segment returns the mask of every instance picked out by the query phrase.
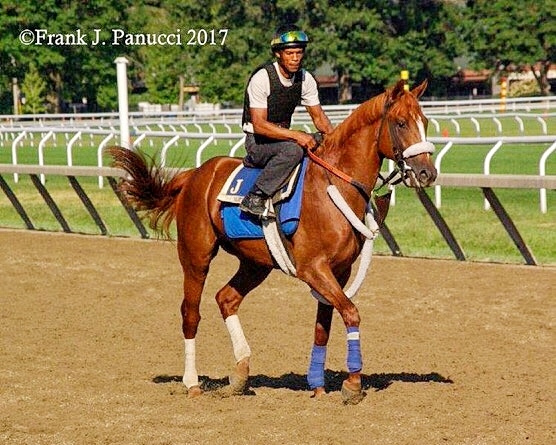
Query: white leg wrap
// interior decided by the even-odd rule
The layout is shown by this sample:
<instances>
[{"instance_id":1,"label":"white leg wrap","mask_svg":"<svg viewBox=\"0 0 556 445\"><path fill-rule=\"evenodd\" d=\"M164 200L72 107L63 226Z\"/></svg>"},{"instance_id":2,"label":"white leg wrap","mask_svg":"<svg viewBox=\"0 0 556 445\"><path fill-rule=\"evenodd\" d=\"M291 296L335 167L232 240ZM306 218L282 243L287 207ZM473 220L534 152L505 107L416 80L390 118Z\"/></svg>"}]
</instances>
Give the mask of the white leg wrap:
<instances>
[{"instance_id":1,"label":"white leg wrap","mask_svg":"<svg viewBox=\"0 0 556 445\"><path fill-rule=\"evenodd\" d=\"M188 389L195 386L199 386L198 376L196 368L196 354L195 339L185 339L185 369L183 377L183 383Z\"/></svg>"},{"instance_id":2,"label":"white leg wrap","mask_svg":"<svg viewBox=\"0 0 556 445\"><path fill-rule=\"evenodd\" d=\"M225 323L229 332L232 343L234 355L237 363L243 359L251 356L251 351L246 339L238 317L237 315L232 315L225 319Z\"/></svg>"}]
</instances>

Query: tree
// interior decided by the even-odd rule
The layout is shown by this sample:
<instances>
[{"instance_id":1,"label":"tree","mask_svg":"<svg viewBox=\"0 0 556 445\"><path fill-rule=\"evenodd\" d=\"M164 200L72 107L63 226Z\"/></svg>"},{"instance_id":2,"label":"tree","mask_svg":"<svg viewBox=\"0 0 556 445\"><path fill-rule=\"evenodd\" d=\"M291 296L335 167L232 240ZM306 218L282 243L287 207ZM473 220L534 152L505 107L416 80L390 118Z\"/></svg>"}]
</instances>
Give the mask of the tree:
<instances>
[{"instance_id":1,"label":"tree","mask_svg":"<svg viewBox=\"0 0 556 445\"><path fill-rule=\"evenodd\" d=\"M512 0L474 0L468 2L466 20L463 27L466 39L469 43L475 66L479 68L493 68L500 71L516 70L521 71L528 69L532 71L540 88L541 94L548 95L550 90L550 85L548 81L548 71L551 64L556 60L556 0L523 0L519 2Z\"/></svg>"},{"instance_id":2,"label":"tree","mask_svg":"<svg viewBox=\"0 0 556 445\"><path fill-rule=\"evenodd\" d=\"M309 52L317 63L328 62L337 73L340 83L340 89L339 98L341 102L349 101L351 97L351 84L368 78L373 82L382 83L395 69L393 63L383 64L383 58L385 54L387 29L379 14L375 9L367 7L365 1L350 1L328 7L325 2L318 2L314 1L307 18L307 28L314 37Z\"/></svg>"},{"instance_id":3,"label":"tree","mask_svg":"<svg viewBox=\"0 0 556 445\"><path fill-rule=\"evenodd\" d=\"M89 104L96 106L98 90L106 85L112 85L115 92L115 67L113 61L123 51L133 52L135 48L124 48L108 44L96 46L92 45L94 29L102 29L102 38L108 40L111 28L126 26L127 13L132 0L97 0L93 2L74 2L67 0L45 0L38 2L31 0L20 0L16 2L1 2L0 7L0 28L4 31L0 35L0 63L2 67L2 75L11 78L22 78L31 64L35 63L40 72L45 74L49 91L48 95L51 111L62 111L65 103L79 101L86 97ZM81 33L87 35L86 44L66 44L54 41L32 41L23 42L20 37L22 32L29 32L36 37L37 30L45 30L50 34L60 35Z\"/></svg>"},{"instance_id":4,"label":"tree","mask_svg":"<svg viewBox=\"0 0 556 445\"><path fill-rule=\"evenodd\" d=\"M455 70L453 59L457 56L463 44L452 34L457 22L455 14L456 6L443 1L431 0L373 0L350 0L339 3L316 0L307 2L307 12L308 24L312 32L316 35L315 51L319 60L329 62L337 72L341 80L345 80L343 88L348 89L351 81L358 82L362 81L374 86L373 90L380 90L396 81L402 69L408 69L412 79L416 84L426 78L439 81L453 74ZM434 91L436 83L431 81L430 90ZM339 95L350 97L342 91Z\"/></svg>"},{"instance_id":5,"label":"tree","mask_svg":"<svg viewBox=\"0 0 556 445\"><path fill-rule=\"evenodd\" d=\"M45 112L46 108L45 104L46 100L46 83L39 73L35 65L31 63L29 71L25 76L23 83L22 82L21 90L25 98L25 100L22 108L24 113L36 114Z\"/></svg>"},{"instance_id":6,"label":"tree","mask_svg":"<svg viewBox=\"0 0 556 445\"><path fill-rule=\"evenodd\" d=\"M512 0L433 0L262 0L101 0L76 2L68 0L19 0L0 4L0 112L8 112L11 107L11 78L22 80L33 62L46 82L50 111L63 111L65 104L86 100L90 110L113 110L117 107L116 68L113 59L123 55L130 60L128 71L132 87L139 82L146 87L141 94L130 96L131 101L145 100L156 103L177 103L179 95L179 78L183 77L186 83L200 85L202 101L241 104L248 76L256 66L273 58L269 48L271 36L278 25L287 22L297 24L306 30L310 39L306 67L312 71L326 63L336 71L342 81L342 99L349 100L350 87L357 81L376 93L394 82L403 68L409 70L412 84L427 78L431 81L428 92L441 95L443 87L456 70L454 57L467 54L476 67L540 67L538 81L544 92L548 91L547 72L556 47L556 0L516 2ZM121 29L128 33L179 33L182 37L182 45L116 45L111 42L113 29ZM19 38L21 31L39 29L61 35L81 32L89 35L86 45L40 44L24 44ZM217 32L228 29L225 42L186 44L194 32ZM91 44L96 29L104 44Z\"/></svg>"},{"instance_id":7,"label":"tree","mask_svg":"<svg viewBox=\"0 0 556 445\"><path fill-rule=\"evenodd\" d=\"M466 45L461 39L457 31L461 9L453 2L438 0L383 0L377 8L381 11L382 19L387 25L390 37L387 41L386 59L397 66L401 65L409 71L415 83L419 83L426 78L429 82L429 92L441 95L446 82L456 71L455 58L465 51Z\"/></svg>"},{"instance_id":8,"label":"tree","mask_svg":"<svg viewBox=\"0 0 556 445\"><path fill-rule=\"evenodd\" d=\"M205 11L212 11L211 26L217 28L230 27L226 45L222 47L201 47L195 57L196 65L196 77L201 81L203 93L211 99L230 101L239 104L243 99L243 91L248 76L253 68L264 61L273 59L268 45L274 31L279 24L288 22L297 24L306 30L310 39L305 66L313 71L325 63L329 64L341 79L340 98L346 101L350 99L350 90L353 82L360 82L372 87L378 92L398 79L401 68L409 68L416 82L426 78L442 78L452 75L455 70L454 59L462 42L448 32L455 26L448 5L440 1L389 1L349 0L341 2L331 2L327 0L281 1L265 1L225 0L206 7Z\"/></svg>"}]
</instances>

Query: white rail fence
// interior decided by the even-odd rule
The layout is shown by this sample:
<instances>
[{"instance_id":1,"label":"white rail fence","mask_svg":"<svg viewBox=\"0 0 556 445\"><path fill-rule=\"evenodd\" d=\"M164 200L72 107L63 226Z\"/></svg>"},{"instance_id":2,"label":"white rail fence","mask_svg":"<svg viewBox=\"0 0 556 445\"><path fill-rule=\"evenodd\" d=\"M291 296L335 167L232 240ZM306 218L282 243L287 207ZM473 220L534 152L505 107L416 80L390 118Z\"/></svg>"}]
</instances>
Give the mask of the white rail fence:
<instances>
[{"instance_id":1,"label":"white rail fence","mask_svg":"<svg viewBox=\"0 0 556 445\"><path fill-rule=\"evenodd\" d=\"M539 97L507 98L503 103L499 98L483 99L432 101L422 100L420 104L426 115L449 115L453 116L476 113L482 114L497 113L528 113L532 112L541 113L556 113L556 96ZM212 104L202 104L196 109L185 111L136 111L128 113L130 124L140 124L144 121L169 122L196 122L200 123L217 122L226 122L236 124L241 121L242 109L226 109L213 106L206 107ZM62 114L47 114L5 115L0 116L0 120L7 125L21 126L29 123L33 126L50 126L61 122L67 125L80 125L85 124L106 126L119 125L119 113L115 112L106 113ZM342 119L356 108L359 104L327 105L323 108L333 120ZM307 116L303 107L299 107L295 114L302 117Z\"/></svg>"},{"instance_id":2,"label":"white rail fence","mask_svg":"<svg viewBox=\"0 0 556 445\"><path fill-rule=\"evenodd\" d=\"M89 139L91 147L96 150L97 167L104 167L103 152L110 143L117 144L117 137L120 133L116 130L79 130L72 133L66 129L55 128L43 129L30 127L18 133L11 141L11 164L16 165L20 164L18 152L27 140L33 142L38 141L37 147L38 165L45 166L45 150L49 141L53 146L58 146L57 138L62 137L66 142L66 166L74 166L74 152L76 143L85 139ZM193 141L201 144L195 149L195 166L201 165L203 153L209 145L220 140L228 141L230 148L225 154L235 156L238 150L243 147L245 137L243 133L199 133L160 131L141 131L135 133L131 148L136 148L145 143L153 146L162 144L160 154L162 167L167 165L168 152L172 146L178 146L178 141L183 141L186 147ZM103 187L103 176L99 176L99 187ZM19 175L14 172L14 181L18 183ZM45 175L41 173L41 183L45 183ZM96 145L94 136L102 141Z\"/></svg>"},{"instance_id":3,"label":"white rail fence","mask_svg":"<svg viewBox=\"0 0 556 445\"><path fill-rule=\"evenodd\" d=\"M508 145L513 144L531 144L540 145L551 144L548 148L544 150L538 162L538 175L543 177L547 175L547 170L546 168L549 157L556 149L556 136L526 136L522 137L458 138L453 138L448 140L444 138L429 138L430 141L438 145L444 144L435 156L435 166L438 172L442 173L442 161L448 152L458 145L472 146L473 145L491 145L483 161L483 175L491 175L491 165L493 157L504 144ZM540 210L543 214L547 212L547 189L542 186L539 190L539 202ZM435 185L435 204L437 208L441 208L441 185ZM489 210L489 203L485 198L485 209Z\"/></svg>"},{"instance_id":4,"label":"white rail fence","mask_svg":"<svg viewBox=\"0 0 556 445\"><path fill-rule=\"evenodd\" d=\"M449 101L435 104L436 110L457 103L458 112L442 115L430 115L429 139L439 147L435 156L436 167L442 173L443 159L448 153L463 146L482 145L491 146L483 162L483 174L489 175L492 159L502 146L517 144L546 146L538 162L538 175L546 176L548 160L556 149L556 136L547 134L556 117L556 112L540 114L514 113L488 114L495 102L489 101L468 101L460 103ZM10 150L12 165L19 165L18 151L24 147L36 147L39 166L45 166L45 151L49 145L56 146L66 145L66 166L73 166L75 162L74 154L76 147L82 148L85 144L96 150L96 167L103 167L103 151L110 144L117 144L120 133L116 114L105 113L92 116L96 119L79 119L74 115L50 115L59 119L56 125L45 126L54 123L43 118L33 121L5 120L0 125L0 150ZM219 121L201 122L203 116L194 116L199 122L179 120L190 116L185 114L171 115L163 113L151 118L131 113L131 146L135 148L145 144L160 149L161 163L166 166L169 151L180 144L187 148L194 145L196 166L201 164L205 150L212 144L227 140L228 148L221 153L233 156L243 147L244 137L239 123L240 115L239 110L224 110ZM521 107L531 109L556 109L556 101L551 98L533 98L526 100L515 100L513 108ZM294 124L308 131L315 131L307 113L299 112L294 115ZM329 107L328 113L337 113L333 119L343 120L353 107ZM541 212L547 213L547 188L539 188L539 206ZM528 120L534 120L539 136L525 135L525 124ZM463 125L475 128L476 137L459 137ZM440 209L442 202L441 184L435 187L435 205ZM495 128L498 136L481 137L485 127L490 131ZM463 109L467 111L477 107L482 114L461 114ZM456 136L441 135L448 127L455 132ZM104 177L99 175L99 187L103 187ZM14 172L14 180L18 182L18 174ZM518 136L503 136L517 132ZM41 182L45 182L45 176L41 173ZM485 199L485 209L490 206ZM390 161L388 169L394 168ZM391 202L395 204L395 193Z\"/></svg>"},{"instance_id":5,"label":"white rail fence","mask_svg":"<svg viewBox=\"0 0 556 445\"><path fill-rule=\"evenodd\" d=\"M78 177L87 176L100 176L105 177L142 238L149 238L149 233L134 209L129 204L118 189L117 179L126 173L120 169L102 167L48 166L0 164L0 187L24 223L27 229L34 230L38 229L14 191L4 179L2 174L24 174L29 175L35 187L43 198L44 202L64 232L72 233L72 225L65 217L62 210L46 186L38 180L39 175L51 175L66 176L74 190L102 235L110 235L109 230L98 210L82 186ZM521 254L527 265L538 265L537 260L513 221L496 195L494 188L514 188L518 189L543 188L556 189L556 176L520 175L440 174L437 183L452 187L469 187L480 188L492 207L495 214ZM418 189L417 196L453 253L456 259L464 262L467 257L456 237L425 191ZM394 256L403 254L392 232L387 226L383 225L380 230Z\"/></svg>"},{"instance_id":6,"label":"white rail fence","mask_svg":"<svg viewBox=\"0 0 556 445\"><path fill-rule=\"evenodd\" d=\"M53 128L47 129L30 127L18 133L13 133L11 140L11 162L14 166L19 164L18 150L27 142L37 143L38 165L45 166L45 150L48 142L55 146L61 142L56 139L62 137L66 145L66 165L74 166L74 151L76 143L88 139L91 147L96 146L97 167L103 167L103 151L111 143L117 143L118 130L76 130L72 132L62 128ZM180 141L189 146L191 142L196 142L195 155L195 165L198 166L202 163L204 151L212 144L220 140L229 141L229 150L224 154L235 156L242 147L245 139L243 133L195 133L175 131L136 131L132 144L133 148L146 144L161 146L160 154L162 167L167 164L168 151ZM492 160L497 151L504 145L518 144L549 145L543 152L538 162L538 174L544 177L547 173L547 165L549 158L556 149L556 136L531 136L472 138L454 138L432 137L428 140L443 148L438 150L434 160L437 170L442 173L442 162L444 157L458 146L487 145L491 146L483 162L483 174L489 175ZM539 192L539 204L541 212L547 213L547 191L544 187ZM437 208L441 207L442 196L441 185L436 185L435 190L435 204ZM104 177L99 175L99 187L103 187ZM394 168L393 162L389 162L389 171ZM14 172L14 182L18 181L18 174ZM41 181L44 185L45 177L42 173ZM96 142L94 136L101 139L100 143ZM485 201L485 209L489 203ZM395 204L395 194L392 202Z\"/></svg>"},{"instance_id":7,"label":"white rail fence","mask_svg":"<svg viewBox=\"0 0 556 445\"><path fill-rule=\"evenodd\" d=\"M556 106L549 112L540 113L513 112L492 114L486 113L452 113L442 114L426 113L429 120L429 135L451 135L460 136L462 132L462 127L471 127L477 137L486 133L524 135L526 134L526 123L531 122L528 126L536 133L545 135L549 133L549 125L556 120ZM138 117L130 119L130 131L137 133L143 131L165 131L201 133L209 131L213 133L222 132L232 134L241 132L241 113L224 116L215 116L210 122L195 118L184 118L184 116L175 116L171 118L160 115L156 117ZM5 140L22 131L32 129L46 131L52 128L62 128L69 132L73 132L77 130L104 130L119 131L120 127L118 119L110 117L95 119L88 118L78 119L71 115L52 115L66 117L52 120L41 118L34 120L24 120L0 119L0 148ZM310 131L314 131L311 119L305 109L294 114L292 121L293 126ZM351 110L343 110L339 112L329 111L327 113L333 123L338 124L346 118Z\"/></svg>"}]
</instances>

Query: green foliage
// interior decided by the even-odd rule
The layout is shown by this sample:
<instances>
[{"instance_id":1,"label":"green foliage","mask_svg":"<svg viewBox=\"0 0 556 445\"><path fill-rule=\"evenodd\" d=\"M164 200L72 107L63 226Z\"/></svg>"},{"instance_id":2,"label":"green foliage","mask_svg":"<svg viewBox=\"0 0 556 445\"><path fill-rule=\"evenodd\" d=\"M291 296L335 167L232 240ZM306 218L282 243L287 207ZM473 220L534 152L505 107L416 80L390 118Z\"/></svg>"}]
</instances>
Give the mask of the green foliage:
<instances>
[{"instance_id":1,"label":"green foliage","mask_svg":"<svg viewBox=\"0 0 556 445\"><path fill-rule=\"evenodd\" d=\"M35 65L31 63L29 71L25 76L24 80L21 87L21 90L25 98L25 102L22 107L23 113L32 114L38 114L46 111L45 100L46 102L46 83L38 71Z\"/></svg>"},{"instance_id":2,"label":"green foliage","mask_svg":"<svg viewBox=\"0 0 556 445\"><path fill-rule=\"evenodd\" d=\"M4 31L0 36L0 63L3 69L1 76L23 78L31 63L35 63L38 69L47 79L49 93L50 111L62 111L63 103L80 102L84 96L93 108L97 105L97 92L102 85L114 85L115 71L113 60L122 49L112 45L92 46L94 29L102 29L105 38L108 30L126 23L127 0L97 0L93 2L64 2L49 0L39 2L25 0L17 2L3 2L0 6L0 28ZM86 45L72 44L59 44L55 42L39 41L26 45L20 41L19 36L26 29L36 34L37 30L45 30L50 34L77 34L78 30L87 36Z\"/></svg>"},{"instance_id":3,"label":"green foliage","mask_svg":"<svg viewBox=\"0 0 556 445\"><path fill-rule=\"evenodd\" d=\"M528 97L535 96L539 95L540 91L538 83L530 80L531 81L524 81L512 82L509 89L508 94L509 97Z\"/></svg>"},{"instance_id":4,"label":"green foliage","mask_svg":"<svg viewBox=\"0 0 556 445\"><path fill-rule=\"evenodd\" d=\"M336 70L347 88L354 82L362 82L379 90L393 83L398 77L401 69L409 69L412 84L427 78L431 81L428 94L439 94L443 84L457 69L453 61L456 56L467 55L475 66L529 66L540 61L543 66L539 83L546 94L547 83L545 73L556 52L556 0L516 2L512 0L478 0L466 2L434 0L348 0L341 2L322 0L225 1L159 0L99 0L85 2L20 0L0 3L0 105L0 112L10 112L10 82L13 77L22 80L33 62L47 83L49 111L62 111L65 103L80 102L86 97L90 110L114 110L117 105L114 58L125 55L130 61L129 70L131 86L142 81L148 90L131 98L131 102L177 103L179 79L182 75L186 84L198 84L201 88L201 100L242 104L245 83L252 69L270 58L269 41L279 23L295 22L306 30L311 40L305 65L312 70L326 63ZM111 42L113 29L121 29L128 33L180 33L182 45L116 45ZM25 45L19 40L20 32L42 29L61 35L81 33L87 36L86 45L35 44ZM189 31L228 30L225 44L188 45ZM103 44L93 45L97 30Z\"/></svg>"},{"instance_id":5,"label":"green foliage","mask_svg":"<svg viewBox=\"0 0 556 445\"><path fill-rule=\"evenodd\" d=\"M479 67L496 68L503 72L508 71L530 69L538 62L540 71L536 79L543 94L548 94L549 88L547 75L550 63L554 61L556 56L556 0L523 0L519 2L512 0L475 0L470 2L471 7L466 10L462 27L465 31L465 40L469 43L470 52L473 56L474 65Z\"/></svg>"}]
</instances>

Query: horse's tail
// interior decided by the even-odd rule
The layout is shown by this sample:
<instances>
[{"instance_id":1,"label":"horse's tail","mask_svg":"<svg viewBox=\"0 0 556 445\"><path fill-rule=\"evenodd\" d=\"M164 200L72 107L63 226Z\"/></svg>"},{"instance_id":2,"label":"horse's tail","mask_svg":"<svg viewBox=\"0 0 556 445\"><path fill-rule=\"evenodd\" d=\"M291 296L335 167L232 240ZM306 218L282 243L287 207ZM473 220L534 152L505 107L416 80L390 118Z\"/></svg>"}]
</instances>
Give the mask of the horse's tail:
<instances>
[{"instance_id":1,"label":"horse's tail","mask_svg":"<svg viewBox=\"0 0 556 445\"><path fill-rule=\"evenodd\" d=\"M123 178L119 184L119 189L137 211L145 212L144 216L149 219L149 227L164 237L170 238L170 226L175 217L175 207L176 199L187 179L187 172L173 173L169 170L163 169L157 166L152 158L148 157L142 152L116 146L106 149L113 159L113 166L122 169L129 174L129 178Z\"/></svg>"}]
</instances>

